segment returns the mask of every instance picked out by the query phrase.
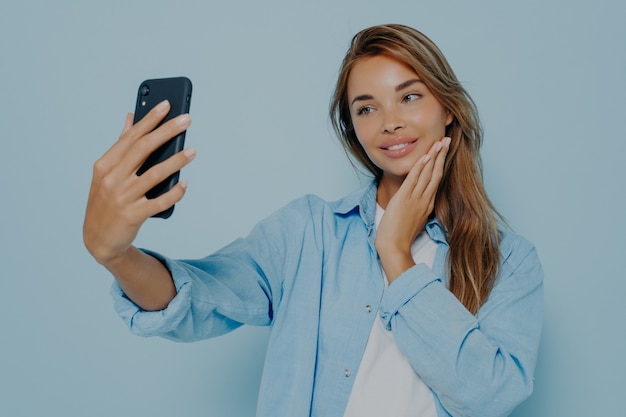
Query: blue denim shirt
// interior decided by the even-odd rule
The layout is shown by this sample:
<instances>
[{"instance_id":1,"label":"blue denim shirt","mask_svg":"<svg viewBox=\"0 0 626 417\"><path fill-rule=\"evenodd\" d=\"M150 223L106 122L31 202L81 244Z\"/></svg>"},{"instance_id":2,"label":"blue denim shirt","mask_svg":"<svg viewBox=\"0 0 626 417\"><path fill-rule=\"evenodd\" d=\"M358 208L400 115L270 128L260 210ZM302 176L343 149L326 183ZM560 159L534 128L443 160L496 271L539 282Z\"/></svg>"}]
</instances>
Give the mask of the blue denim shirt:
<instances>
[{"instance_id":1,"label":"blue denim shirt","mask_svg":"<svg viewBox=\"0 0 626 417\"><path fill-rule=\"evenodd\" d=\"M502 263L495 287L475 317L447 289L443 271L448 248L441 225L434 219L425 226L430 236L439 246L432 270L420 263L403 273L385 291L381 267L374 244L375 232L374 224L376 183L331 204L315 196L306 196L291 203L257 225L247 238L237 240L216 253L199 260L175 261L156 254L171 271L178 293L165 310L157 312L141 311L114 283L113 292L116 309L134 333L145 336L158 335L178 341L190 341L222 335L244 324L269 325L271 329L259 397L257 417L342 416L345 409L373 322L378 319L389 329L421 378L433 391L439 416L506 416L532 392L534 371L542 325L543 303L543 272L534 247L521 237L503 229L501 241Z\"/></svg>"}]
</instances>

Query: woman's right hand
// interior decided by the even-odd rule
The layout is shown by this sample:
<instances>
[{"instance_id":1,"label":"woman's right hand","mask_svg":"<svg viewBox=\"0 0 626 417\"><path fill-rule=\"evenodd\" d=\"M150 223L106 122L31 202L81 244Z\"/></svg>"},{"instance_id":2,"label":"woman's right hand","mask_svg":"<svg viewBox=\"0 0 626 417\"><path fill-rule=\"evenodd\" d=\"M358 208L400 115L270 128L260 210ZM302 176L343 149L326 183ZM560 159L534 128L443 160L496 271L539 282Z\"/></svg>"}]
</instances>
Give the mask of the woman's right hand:
<instances>
[{"instance_id":1,"label":"woman's right hand","mask_svg":"<svg viewBox=\"0 0 626 417\"><path fill-rule=\"evenodd\" d=\"M150 217L170 207L182 199L186 188L186 182L180 182L168 192L154 199L147 199L145 193L169 176L189 163L195 156L194 149L185 149L161 163L151 168L140 176L136 175L137 170L150 154L168 140L187 129L191 121L188 114L180 115L152 131L168 113L170 106L168 102L164 101L151 110L141 121L133 125L133 115L128 113L124 128L117 142L94 164L92 181L86 209L83 230L83 237L85 245L96 261L106 266L114 263L123 257L131 246L142 224Z\"/></svg>"},{"instance_id":2,"label":"woman's right hand","mask_svg":"<svg viewBox=\"0 0 626 417\"><path fill-rule=\"evenodd\" d=\"M375 242L376 248L389 283L393 282L399 275L415 264L411 250L411 246L416 237L423 229L434 208L436 195L444 172L445 159L449 149L451 138L445 137L432 145L428 153L416 161L396 193L389 199L383 216L378 227Z\"/></svg>"}]
</instances>

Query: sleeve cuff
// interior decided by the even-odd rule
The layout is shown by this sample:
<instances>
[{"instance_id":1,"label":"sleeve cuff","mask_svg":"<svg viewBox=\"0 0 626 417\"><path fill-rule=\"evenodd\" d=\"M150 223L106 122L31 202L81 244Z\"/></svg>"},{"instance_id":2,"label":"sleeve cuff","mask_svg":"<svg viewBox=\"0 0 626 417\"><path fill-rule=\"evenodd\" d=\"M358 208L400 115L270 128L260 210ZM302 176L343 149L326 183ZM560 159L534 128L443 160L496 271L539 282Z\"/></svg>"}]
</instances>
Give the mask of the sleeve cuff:
<instances>
[{"instance_id":1,"label":"sleeve cuff","mask_svg":"<svg viewBox=\"0 0 626 417\"><path fill-rule=\"evenodd\" d=\"M432 270L424 264L420 263L410 268L402 274L388 286L383 295L381 303L380 314L382 320L387 330L391 330L391 319L398 313L399 309L407 303L425 288L433 283L437 282L442 283L441 278L436 276Z\"/></svg>"},{"instance_id":2,"label":"sleeve cuff","mask_svg":"<svg viewBox=\"0 0 626 417\"><path fill-rule=\"evenodd\" d=\"M177 293L165 309L158 311L146 311L142 309L130 299L126 295L115 279L112 285L111 294L113 298L115 310L133 333L145 337L160 335L174 330L188 313L191 299L191 279L186 271L170 259L156 253L142 249L146 253L160 260L170 272L173 278Z\"/></svg>"}]
</instances>

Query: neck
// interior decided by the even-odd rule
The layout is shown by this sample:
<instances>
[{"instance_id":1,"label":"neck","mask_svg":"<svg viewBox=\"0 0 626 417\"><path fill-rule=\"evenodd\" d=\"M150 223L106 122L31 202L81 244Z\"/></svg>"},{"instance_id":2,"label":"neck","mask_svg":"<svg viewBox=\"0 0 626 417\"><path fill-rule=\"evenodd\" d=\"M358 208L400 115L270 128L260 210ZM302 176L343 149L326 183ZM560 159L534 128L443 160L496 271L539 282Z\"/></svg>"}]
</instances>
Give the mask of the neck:
<instances>
[{"instance_id":1,"label":"neck","mask_svg":"<svg viewBox=\"0 0 626 417\"><path fill-rule=\"evenodd\" d=\"M400 187L405 177L397 177L384 174L379 183L377 189L377 203L385 210L391 198L393 197Z\"/></svg>"}]
</instances>

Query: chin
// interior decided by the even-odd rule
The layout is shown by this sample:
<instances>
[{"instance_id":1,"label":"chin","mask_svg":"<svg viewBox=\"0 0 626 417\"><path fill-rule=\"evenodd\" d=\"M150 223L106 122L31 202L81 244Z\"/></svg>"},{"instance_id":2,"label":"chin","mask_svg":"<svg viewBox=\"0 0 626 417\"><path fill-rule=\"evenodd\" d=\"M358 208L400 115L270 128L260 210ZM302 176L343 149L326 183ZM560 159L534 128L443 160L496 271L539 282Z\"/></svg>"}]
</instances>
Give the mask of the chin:
<instances>
[{"instance_id":1,"label":"chin","mask_svg":"<svg viewBox=\"0 0 626 417\"><path fill-rule=\"evenodd\" d=\"M405 157L389 163L389 161L384 161L387 163L377 164L375 165L383 171L383 177L385 177L403 180L408 174L417 161L421 158L422 154L418 155L406 155Z\"/></svg>"},{"instance_id":2,"label":"chin","mask_svg":"<svg viewBox=\"0 0 626 417\"><path fill-rule=\"evenodd\" d=\"M404 170L402 169L398 169L394 170L383 170L383 178L386 178L385 177L389 180L393 179L394 180L404 180L408 174L409 170L409 169Z\"/></svg>"},{"instance_id":3,"label":"chin","mask_svg":"<svg viewBox=\"0 0 626 417\"><path fill-rule=\"evenodd\" d=\"M418 160L418 158L412 159L409 161L403 161L403 163L395 166L390 169L384 172L390 175L397 177L402 177L402 178L406 177L412 168Z\"/></svg>"}]
</instances>

